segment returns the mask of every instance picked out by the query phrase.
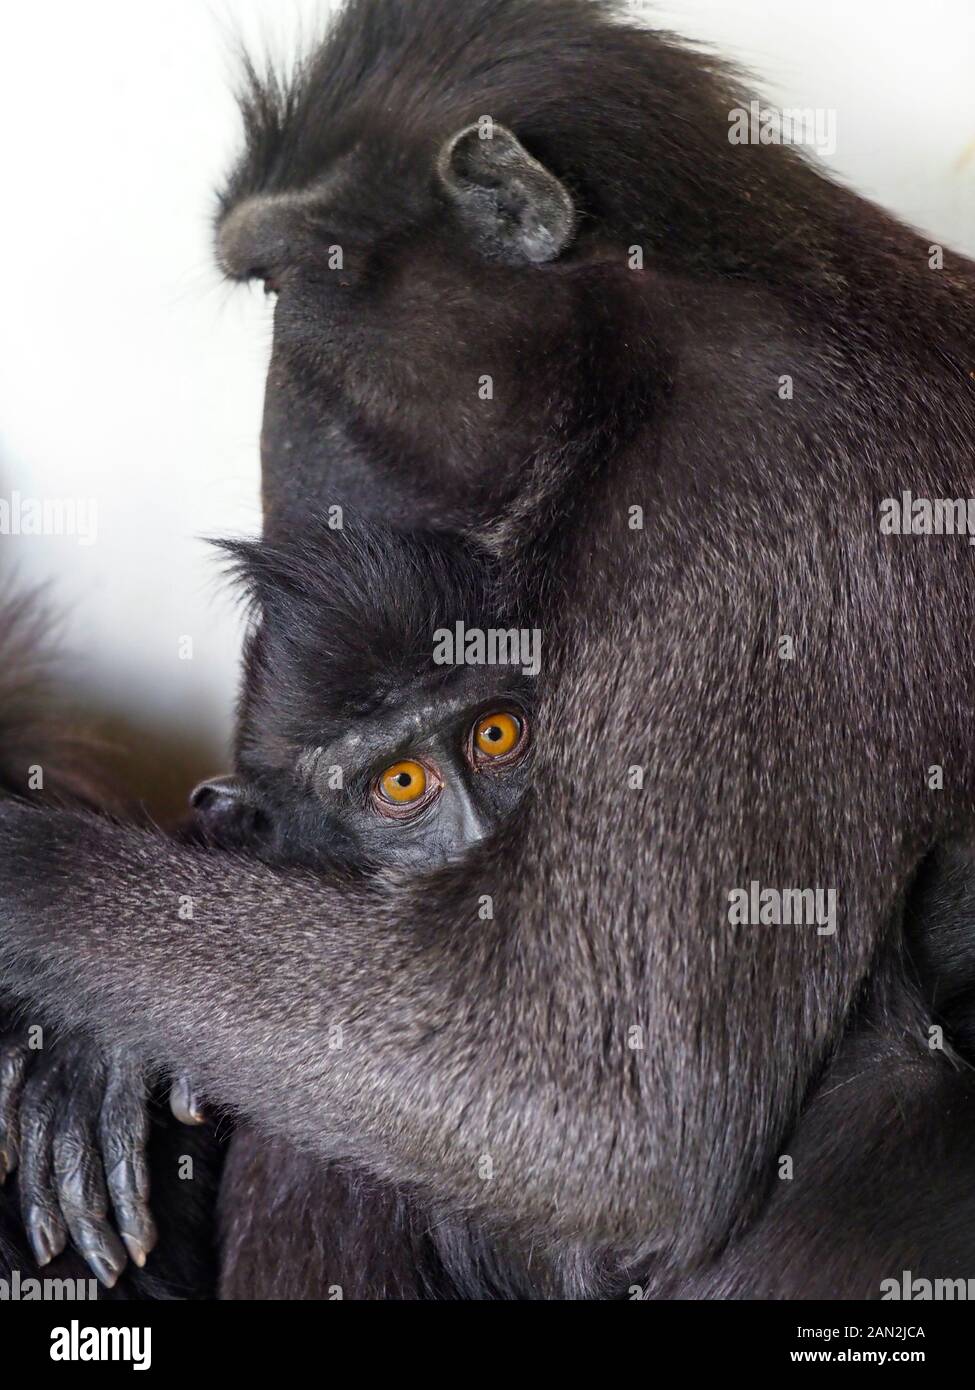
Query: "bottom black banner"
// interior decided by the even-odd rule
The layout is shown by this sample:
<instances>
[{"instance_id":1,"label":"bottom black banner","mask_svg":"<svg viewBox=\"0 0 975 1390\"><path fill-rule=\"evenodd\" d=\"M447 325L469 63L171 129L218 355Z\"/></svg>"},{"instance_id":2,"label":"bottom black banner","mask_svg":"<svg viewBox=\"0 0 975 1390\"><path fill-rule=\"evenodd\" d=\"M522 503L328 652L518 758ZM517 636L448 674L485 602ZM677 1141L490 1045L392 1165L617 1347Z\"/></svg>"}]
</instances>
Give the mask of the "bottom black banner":
<instances>
[{"instance_id":1,"label":"bottom black banner","mask_svg":"<svg viewBox=\"0 0 975 1390\"><path fill-rule=\"evenodd\" d=\"M577 1360L581 1344L602 1362L619 1354L636 1355L647 1369L676 1364L684 1371L743 1373L756 1369L784 1372L795 1366L908 1366L949 1370L970 1350L972 1321L967 1305L954 1302L888 1305L845 1303L650 1303L611 1313L573 1307L572 1322L563 1324L564 1307L514 1313L515 1323L481 1322L488 1314L452 1308L442 1323L418 1305L376 1308L341 1303L169 1303L97 1304L0 1299L0 1328L6 1361L13 1355L18 1377L49 1366L70 1378L79 1371L155 1374L173 1378L215 1371L291 1375L305 1371L327 1372L331 1355L354 1356L362 1369L408 1371L408 1354L432 1343L413 1340L446 1332L448 1338L429 1373L468 1373L459 1361L455 1336L462 1334L481 1375L494 1359L510 1370L513 1355L525 1371L535 1361L550 1374L564 1352L572 1352L574 1372L586 1374ZM510 1330L518 1339L514 1346L497 1338ZM473 1340L491 1330L490 1342Z\"/></svg>"}]
</instances>

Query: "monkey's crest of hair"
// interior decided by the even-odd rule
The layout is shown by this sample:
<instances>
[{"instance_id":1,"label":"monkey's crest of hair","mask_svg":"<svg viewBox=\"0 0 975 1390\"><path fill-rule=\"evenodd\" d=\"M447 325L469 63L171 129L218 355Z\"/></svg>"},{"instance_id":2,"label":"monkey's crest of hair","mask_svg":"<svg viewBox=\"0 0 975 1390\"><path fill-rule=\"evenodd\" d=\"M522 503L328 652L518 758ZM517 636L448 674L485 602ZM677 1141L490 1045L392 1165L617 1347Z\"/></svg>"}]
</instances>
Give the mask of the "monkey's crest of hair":
<instances>
[{"instance_id":1,"label":"monkey's crest of hair","mask_svg":"<svg viewBox=\"0 0 975 1390\"><path fill-rule=\"evenodd\" d=\"M340 731L345 721L366 715L397 698L406 684L448 679L453 672L433 666L434 632L459 622L480 627L499 622L504 605L489 558L464 538L431 532L402 532L382 524L347 520L342 530L332 530L324 519L313 518L301 536L286 544L231 541L219 543L251 604L254 624L248 644L247 662L250 673L274 695L277 721L307 729L306 700L318 693ZM293 717L289 719L288 700L296 702Z\"/></svg>"},{"instance_id":2,"label":"monkey's crest of hair","mask_svg":"<svg viewBox=\"0 0 975 1390\"><path fill-rule=\"evenodd\" d=\"M319 47L286 73L244 56L240 100L246 150L218 195L217 224L234 206L254 194L296 191L312 186L354 150L365 159L357 183L359 206L385 208L394 196L405 222L412 212L407 190L413 177L417 203L433 182L437 154L452 134L487 117L508 127L571 192L582 226L626 245L635 238L666 251L668 260L748 277L826 284L842 280L842 269L833 260L834 233L808 207L818 175L796 147L730 145L729 112L748 101L745 85L731 66L666 32L644 28L623 6L603 0L348 0ZM766 197L770 166L774 165L779 197ZM772 253L783 243L790 247L788 258ZM707 178L687 176L689 170L707 170Z\"/></svg>"}]
</instances>

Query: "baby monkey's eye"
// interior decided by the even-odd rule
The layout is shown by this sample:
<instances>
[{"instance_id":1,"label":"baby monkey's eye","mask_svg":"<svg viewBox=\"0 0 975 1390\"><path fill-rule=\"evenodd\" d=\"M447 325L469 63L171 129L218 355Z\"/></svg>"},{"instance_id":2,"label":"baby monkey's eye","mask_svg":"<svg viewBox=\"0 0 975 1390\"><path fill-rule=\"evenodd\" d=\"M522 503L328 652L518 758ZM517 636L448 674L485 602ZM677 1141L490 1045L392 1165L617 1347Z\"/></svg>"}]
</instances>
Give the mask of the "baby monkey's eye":
<instances>
[{"instance_id":1,"label":"baby monkey's eye","mask_svg":"<svg viewBox=\"0 0 975 1390\"><path fill-rule=\"evenodd\" d=\"M396 763L385 771L378 780L382 795L395 804L401 805L415 802L425 795L427 788L427 776L424 767L417 762L408 760Z\"/></svg>"},{"instance_id":2,"label":"baby monkey's eye","mask_svg":"<svg viewBox=\"0 0 975 1390\"><path fill-rule=\"evenodd\" d=\"M487 716L478 721L473 730L473 745L476 758L480 760L490 760L501 759L519 748L523 741L525 730L523 721L515 715L504 712L499 712Z\"/></svg>"}]
</instances>

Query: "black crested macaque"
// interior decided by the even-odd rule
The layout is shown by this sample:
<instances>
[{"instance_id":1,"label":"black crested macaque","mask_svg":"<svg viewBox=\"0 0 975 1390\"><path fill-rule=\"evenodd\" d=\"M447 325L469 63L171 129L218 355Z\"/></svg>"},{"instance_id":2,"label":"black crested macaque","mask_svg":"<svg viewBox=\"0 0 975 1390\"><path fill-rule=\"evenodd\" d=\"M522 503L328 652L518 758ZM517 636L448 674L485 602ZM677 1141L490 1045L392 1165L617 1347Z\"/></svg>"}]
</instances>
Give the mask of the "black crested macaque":
<instances>
[{"instance_id":1,"label":"black crested macaque","mask_svg":"<svg viewBox=\"0 0 975 1390\"><path fill-rule=\"evenodd\" d=\"M217 236L225 270L278 291L263 447L268 536L300 535L307 513L336 507L463 528L491 548L518 604L545 617L546 667L532 714L532 788L512 822L458 865L363 881L203 852L80 813L0 806L0 967L12 988L182 1072L284 1142L371 1174L357 1190L383 1252L399 1190L472 1225L531 1267L544 1254L542 1289L873 1298L900 1272L967 1279L975 1262L973 1075L924 1042L925 1008L905 945L904 907L922 859L975 822L975 560L963 537L882 530L885 499L975 496L975 269L828 179L789 145L733 145L727 136L741 91L710 59L584 0L354 0L293 83L255 82L245 104L249 149L224 196ZM836 929L731 920L728 897L755 884L776 893L836 892ZM458 1245L452 1259L460 1289L473 1261ZM177 917L184 896L197 907L194 932Z\"/></svg>"},{"instance_id":2,"label":"black crested macaque","mask_svg":"<svg viewBox=\"0 0 975 1390\"><path fill-rule=\"evenodd\" d=\"M212 1293L215 1280L215 1202L218 1155L210 1135L177 1133L158 1108L151 1108L142 1060L119 1049L97 1047L85 1032L59 1030L33 1007L4 993L0 999L0 1219L0 1278L18 1270L22 1278L84 1279L93 1271L103 1286L99 1296L120 1299L202 1297ZM121 814L121 798L105 768L104 749L77 725L56 695L51 616L35 595L0 603L0 797L35 804ZM177 1184L176 1165L180 1155L194 1159L194 1182ZM149 1200L158 1212L166 1252L143 1268L159 1237Z\"/></svg>"},{"instance_id":3,"label":"black crested macaque","mask_svg":"<svg viewBox=\"0 0 975 1390\"><path fill-rule=\"evenodd\" d=\"M201 784L192 797L198 827L210 842L226 849L238 848L276 865L339 870L359 875L380 870L429 870L448 862L488 837L514 812L527 786L531 733L523 647L504 613L505 590L493 591L489 558L463 539L348 521L343 531L311 518L293 544L235 543L227 546L259 618L246 646L235 775ZM499 651L505 664L467 664L455 638L458 622L463 632L512 636Z\"/></svg>"}]
</instances>

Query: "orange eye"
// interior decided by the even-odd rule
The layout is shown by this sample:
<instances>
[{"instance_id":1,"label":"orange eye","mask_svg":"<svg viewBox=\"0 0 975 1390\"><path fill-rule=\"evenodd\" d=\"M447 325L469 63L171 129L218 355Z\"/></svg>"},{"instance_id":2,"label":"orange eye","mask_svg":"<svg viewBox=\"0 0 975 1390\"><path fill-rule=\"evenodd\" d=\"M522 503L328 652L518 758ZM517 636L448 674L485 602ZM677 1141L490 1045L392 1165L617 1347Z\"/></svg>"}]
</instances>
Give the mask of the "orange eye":
<instances>
[{"instance_id":1,"label":"orange eye","mask_svg":"<svg viewBox=\"0 0 975 1390\"><path fill-rule=\"evenodd\" d=\"M508 713L491 714L477 723L474 732L474 744L477 751L489 758L498 758L512 751L518 744L522 735L522 725L520 720Z\"/></svg>"},{"instance_id":2,"label":"orange eye","mask_svg":"<svg viewBox=\"0 0 975 1390\"><path fill-rule=\"evenodd\" d=\"M380 778L380 785L383 795L389 800L397 804L407 804L417 801L425 794L427 787L427 778L425 770L421 764L408 760L397 763L386 770Z\"/></svg>"}]
</instances>

